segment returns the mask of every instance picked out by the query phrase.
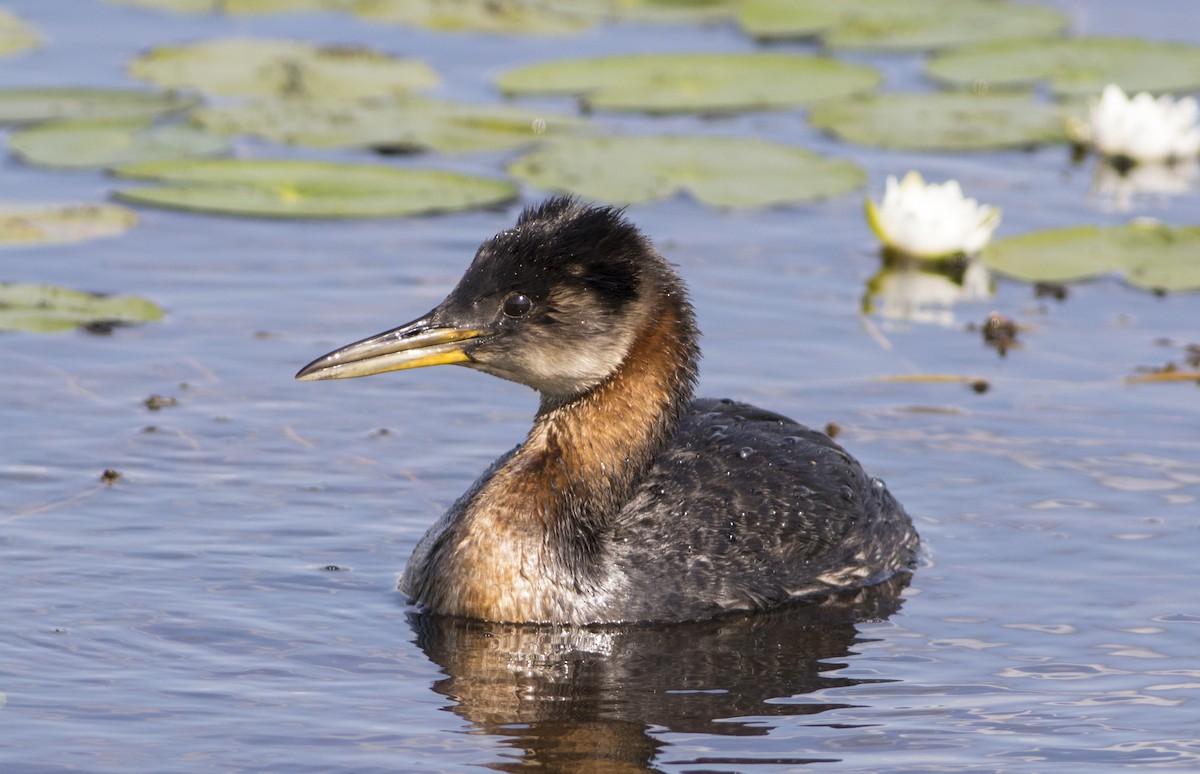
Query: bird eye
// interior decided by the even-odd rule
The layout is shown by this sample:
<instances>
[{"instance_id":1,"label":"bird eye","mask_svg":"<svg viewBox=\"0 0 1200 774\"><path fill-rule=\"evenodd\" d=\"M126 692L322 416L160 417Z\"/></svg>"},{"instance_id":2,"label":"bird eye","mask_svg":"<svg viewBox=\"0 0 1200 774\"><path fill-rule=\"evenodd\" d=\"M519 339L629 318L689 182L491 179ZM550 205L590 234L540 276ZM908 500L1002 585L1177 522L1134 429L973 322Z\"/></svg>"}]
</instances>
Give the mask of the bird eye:
<instances>
[{"instance_id":1,"label":"bird eye","mask_svg":"<svg viewBox=\"0 0 1200 774\"><path fill-rule=\"evenodd\" d=\"M533 303L531 299L526 295L521 293L513 293L504 300L503 309L504 314L509 317L520 317L525 315L532 309Z\"/></svg>"}]
</instances>

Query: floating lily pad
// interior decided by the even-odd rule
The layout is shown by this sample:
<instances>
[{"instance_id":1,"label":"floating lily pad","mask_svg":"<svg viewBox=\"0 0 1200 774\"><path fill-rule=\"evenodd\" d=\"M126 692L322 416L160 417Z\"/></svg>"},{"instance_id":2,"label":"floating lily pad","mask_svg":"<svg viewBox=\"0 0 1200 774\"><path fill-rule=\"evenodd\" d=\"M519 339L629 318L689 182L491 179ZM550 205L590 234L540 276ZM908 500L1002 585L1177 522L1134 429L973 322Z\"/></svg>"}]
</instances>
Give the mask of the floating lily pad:
<instances>
[{"instance_id":1,"label":"floating lily pad","mask_svg":"<svg viewBox=\"0 0 1200 774\"><path fill-rule=\"evenodd\" d=\"M172 88L190 88L216 95L273 97L279 96L346 99L400 95L432 87L437 81L436 73L422 61L392 57L374 50L353 46L319 46L296 41L242 38L212 40L185 46L154 48L130 63L129 70L132 75Z\"/></svg>"},{"instance_id":2,"label":"floating lily pad","mask_svg":"<svg viewBox=\"0 0 1200 774\"><path fill-rule=\"evenodd\" d=\"M544 0L544 4L552 8L589 19L606 20L614 19L656 23L704 22L732 18L743 0Z\"/></svg>"},{"instance_id":3,"label":"floating lily pad","mask_svg":"<svg viewBox=\"0 0 1200 774\"><path fill-rule=\"evenodd\" d=\"M1106 84L1115 83L1128 92L1145 91L1158 92L1189 91L1200 87L1200 47L1181 43L1161 42L1129 38L1079 38L1075 39L1009 41L948 52L934 58L927 66L927 73L935 79L954 85L985 83L991 86L1026 85L1046 79L1055 93L1062 95L1078 95L1099 94Z\"/></svg>"},{"instance_id":4,"label":"floating lily pad","mask_svg":"<svg viewBox=\"0 0 1200 774\"><path fill-rule=\"evenodd\" d=\"M799 148L743 138L687 136L626 136L622 137L569 137L534 150L509 166L510 173L539 188L577 193L588 198L623 204L663 198L685 191L700 201L717 207L748 208L809 201L844 194L865 184L865 172L852 162L824 158Z\"/></svg>"},{"instance_id":5,"label":"floating lily pad","mask_svg":"<svg viewBox=\"0 0 1200 774\"><path fill-rule=\"evenodd\" d=\"M352 0L106 0L112 2L171 12L190 14L221 13L235 15L268 14L272 13L344 10Z\"/></svg>"},{"instance_id":6,"label":"floating lily pad","mask_svg":"<svg viewBox=\"0 0 1200 774\"><path fill-rule=\"evenodd\" d=\"M40 35L35 27L8 11L0 9L0 56L9 56L38 46L41 42Z\"/></svg>"},{"instance_id":7,"label":"floating lily pad","mask_svg":"<svg viewBox=\"0 0 1200 774\"><path fill-rule=\"evenodd\" d=\"M652 22L708 21L732 17L739 0L348 0L353 11L366 18L442 31L466 31L502 34L559 35L578 32L599 21L617 19Z\"/></svg>"},{"instance_id":8,"label":"floating lily pad","mask_svg":"<svg viewBox=\"0 0 1200 774\"><path fill-rule=\"evenodd\" d=\"M272 100L196 110L192 118L208 130L225 134L250 134L285 143L319 147L370 147L396 152L435 151L453 153L513 148L586 126L586 122L573 117L553 115L501 105L483 105L410 98L399 100L346 101Z\"/></svg>"},{"instance_id":9,"label":"floating lily pad","mask_svg":"<svg viewBox=\"0 0 1200 774\"><path fill-rule=\"evenodd\" d=\"M1200 227L1172 227L1160 223L1135 223L1120 227L1095 227L1085 226L1035 232L996 241L985 250L983 258L987 265L997 271L1027 282L1064 282L1087 279L1119 271L1131 285L1157 291L1200 290Z\"/></svg>"},{"instance_id":10,"label":"floating lily pad","mask_svg":"<svg viewBox=\"0 0 1200 774\"><path fill-rule=\"evenodd\" d=\"M217 155L227 150L227 142L223 139L186 125L153 125L153 118L109 121L79 121L48 123L13 132L9 140L9 149L25 162L42 166L71 169L98 168L135 162Z\"/></svg>"},{"instance_id":11,"label":"floating lily pad","mask_svg":"<svg viewBox=\"0 0 1200 774\"><path fill-rule=\"evenodd\" d=\"M158 181L161 186L120 189L114 195L125 201L167 208L236 215L285 218L352 218L402 216L471 209L499 204L516 198L516 187L508 182L428 169L403 169L385 166L285 160L251 160L219 159L207 160L155 162L118 167L113 171L119 177Z\"/></svg>"},{"instance_id":12,"label":"floating lily pad","mask_svg":"<svg viewBox=\"0 0 1200 774\"><path fill-rule=\"evenodd\" d=\"M374 20L422 27L442 31L464 31L509 34L556 35L578 32L588 26L588 21L576 15L546 7L546 3L527 0L354 0L353 11L358 15Z\"/></svg>"},{"instance_id":13,"label":"floating lily pad","mask_svg":"<svg viewBox=\"0 0 1200 774\"><path fill-rule=\"evenodd\" d=\"M555 61L538 64L504 73L497 82L500 89L509 95L579 95L588 108L657 113L763 110L797 106L874 89L880 76L873 68L826 59L786 53L755 53L751 54L652 54Z\"/></svg>"},{"instance_id":14,"label":"floating lily pad","mask_svg":"<svg viewBox=\"0 0 1200 774\"><path fill-rule=\"evenodd\" d=\"M853 18L854 10L868 4L849 0L837 3L821 2L817 0L746 0L737 13L738 23L746 33L761 40L784 40L813 38L826 33Z\"/></svg>"},{"instance_id":15,"label":"floating lily pad","mask_svg":"<svg viewBox=\"0 0 1200 774\"><path fill-rule=\"evenodd\" d=\"M141 90L63 88L0 89L0 125L24 124L55 120L116 119L151 117L184 110L196 104L196 99L176 94Z\"/></svg>"},{"instance_id":16,"label":"floating lily pad","mask_svg":"<svg viewBox=\"0 0 1200 774\"><path fill-rule=\"evenodd\" d=\"M829 101L813 107L809 121L816 127L849 141L866 145L911 150L983 150L1065 142L1064 117L1073 108L1036 102L1029 93L974 94L967 92L943 93L885 94Z\"/></svg>"},{"instance_id":17,"label":"floating lily pad","mask_svg":"<svg viewBox=\"0 0 1200 774\"><path fill-rule=\"evenodd\" d=\"M747 33L764 40L792 39L819 36L826 45L834 48L885 51L927 50L1018 38L1027 39L1057 35L1065 28L1067 20L1060 12L1037 6L1012 4L995 0L836 0L747 0L738 13L739 22Z\"/></svg>"},{"instance_id":18,"label":"floating lily pad","mask_svg":"<svg viewBox=\"0 0 1200 774\"><path fill-rule=\"evenodd\" d=\"M51 244L75 242L120 235L137 223L137 214L125 208L107 204L77 203L55 204L0 204L0 246L25 246L33 244Z\"/></svg>"},{"instance_id":19,"label":"floating lily pad","mask_svg":"<svg viewBox=\"0 0 1200 774\"><path fill-rule=\"evenodd\" d=\"M222 0L106 0L106 2L118 4L136 6L156 10L168 11L180 13L195 14L210 13L219 10Z\"/></svg>"},{"instance_id":20,"label":"floating lily pad","mask_svg":"<svg viewBox=\"0 0 1200 774\"><path fill-rule=\"evenodd\" d=\"M221 11L227 14L242 15L308 12L328 12L349 10L354 0L217 0L221 6Z\"/></svg>"},{"instance_id":21,"label":"floating lily pad","mask_svg":"<svg viewBox=\"0 0 1200 774\"><path fill-rule=\"evenodd\" d=\"M164 314L162 308L148 299L136 296L109 296L85 292L44 284L20 284L0 283L0 331L55 332L69 330L86 325L126 325L160 320Z\"/></svg>"}]
</instances>

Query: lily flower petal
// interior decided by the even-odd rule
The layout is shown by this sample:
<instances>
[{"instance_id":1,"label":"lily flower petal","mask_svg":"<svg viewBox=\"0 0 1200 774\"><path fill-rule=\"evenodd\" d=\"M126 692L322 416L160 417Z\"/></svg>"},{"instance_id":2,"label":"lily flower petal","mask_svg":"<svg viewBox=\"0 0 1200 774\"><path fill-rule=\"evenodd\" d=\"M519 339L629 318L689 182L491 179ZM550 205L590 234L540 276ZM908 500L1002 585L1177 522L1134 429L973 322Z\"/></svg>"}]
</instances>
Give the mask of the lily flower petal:
<instances>
[{"instance_id":1,"label":"lily flower petal","mask_svg":"<svg viewBox=\"0 0 1200 774\"><path fill-rule=\"evenodd\" d=\"M1133 162L1165 162L1197 157L1200 152L1200 106L1195 98L1188 97L1177 100L1168 94L1155 98L1145 91L1129 98L1119 86L1110 83L1090 108L1088 128L1081 137L1103 155L1112 158L1123 158Z\"/></svg>"},{"instance_id":2,"label":"lily flower petal","mask_svg":"<svg viewBox=\"0 0 1200 774\"><path fill-rule=\"evenodd\" d=\"M867 219L873 231L884 245L898 252L920 258L942 258L960 254L973 255L982 250L999 224L1001 213L998 208L978 204L977 200L964 197L959 182L952 180L939 184L927 184L918 172L910 171L900 182L893 175L887 178L883 200L878 204L868 198L866 202Z\"/></svg>"}]
</instances>

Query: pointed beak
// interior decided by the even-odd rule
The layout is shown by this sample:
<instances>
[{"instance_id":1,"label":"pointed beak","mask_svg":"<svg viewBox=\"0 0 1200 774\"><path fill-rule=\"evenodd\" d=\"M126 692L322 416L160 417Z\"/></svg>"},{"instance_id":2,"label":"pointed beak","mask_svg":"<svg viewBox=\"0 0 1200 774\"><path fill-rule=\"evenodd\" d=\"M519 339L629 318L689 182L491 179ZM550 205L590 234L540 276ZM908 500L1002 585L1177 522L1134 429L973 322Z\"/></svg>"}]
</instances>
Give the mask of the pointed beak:
<instances>
[{"instance_id":1,"label":"pointed beak","mask_svg":"<svg viewBox=\"0 0 1200 774\"><path fill-rule=\"evenodd\" d=\"M296 379L307 381L359 377L392 371L467 362L472 359L464 349L465 343L493 335L493 330L483 328L457 327L434 322L429 315L404 325L335 350L309 363L296 374Z\"/></svg>"}]
</instances>

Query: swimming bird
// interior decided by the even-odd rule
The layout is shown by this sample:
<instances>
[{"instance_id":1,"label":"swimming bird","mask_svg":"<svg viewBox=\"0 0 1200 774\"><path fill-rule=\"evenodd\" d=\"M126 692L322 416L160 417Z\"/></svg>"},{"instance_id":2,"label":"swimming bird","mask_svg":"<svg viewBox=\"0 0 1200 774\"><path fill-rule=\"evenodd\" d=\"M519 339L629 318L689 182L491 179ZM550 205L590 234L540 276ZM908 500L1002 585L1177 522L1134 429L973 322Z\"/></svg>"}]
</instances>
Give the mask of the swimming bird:
<instances>
[{"instance_id":1,"label":"swimming bird","mask_svg":"<svg viewBox=\"0 0 1200 774\"><path fill-rule=\"evenodd\" d=\"M434 309L414 321L333 351L299 370L297 380L335 379L444 364L465 366L532 387L541 397L526 441L499 458L436 522L416 547L400 581L400 590L430 612L492 621L572 624L699 620L734 611L753 611L878 583L913 567L919 539L908 515L884 485L827 436L774 413L732 400L692 399L700 348L693 309L679 274L620 210L559 196L522 212L514 226L483 242L459 284Z\"/></svg>"}]
</instances>

